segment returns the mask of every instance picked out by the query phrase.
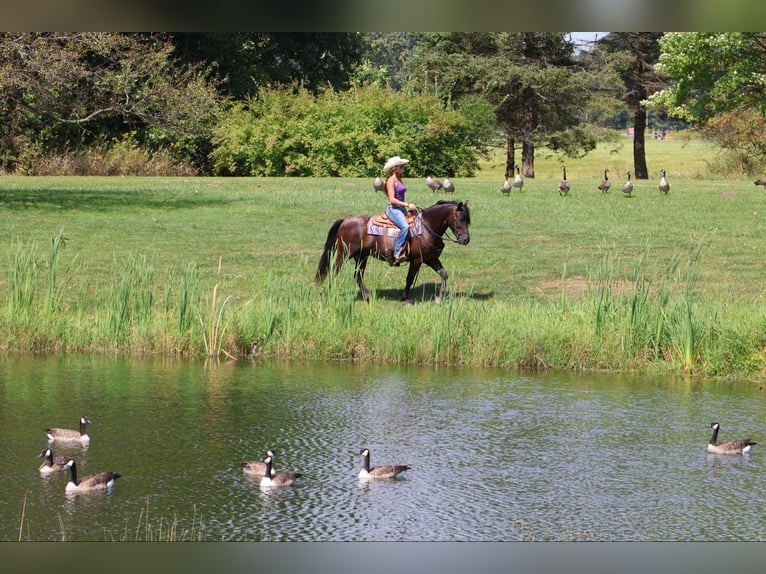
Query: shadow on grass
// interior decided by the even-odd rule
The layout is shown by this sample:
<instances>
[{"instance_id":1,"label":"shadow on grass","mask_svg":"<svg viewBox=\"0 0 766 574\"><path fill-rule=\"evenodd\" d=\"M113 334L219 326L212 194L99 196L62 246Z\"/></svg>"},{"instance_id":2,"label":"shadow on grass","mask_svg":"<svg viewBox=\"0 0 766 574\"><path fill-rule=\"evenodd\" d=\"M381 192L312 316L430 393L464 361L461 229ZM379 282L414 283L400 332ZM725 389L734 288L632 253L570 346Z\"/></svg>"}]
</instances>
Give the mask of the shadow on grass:
<instances>
[{"instance_id":1,"label":"shadow on grass","mask_svg":"<svg viewBox=\"0 0 766 574\"><path fill-rule=\"evenodd\" d=\"M411 301L416 302L430 302L434 301L440 287L440 282L431 282L419 284L411 290L410 297ZM492 291L484 293L468 293L464 291L456 291L450 288L448 283L445 293L445 298L467 298L471 300L483 301L492 299L496 296ZM384 300L400 300L404 284L401 289L379 289L375 290L377 298Z\"/></svg>"},{"instance_id":2,"label":"shadow on grass","mask_svg":"<svg viewBox=\"0 0 766 574\"><path fill-rule=\"evenodd\" d=\"M246 201L252 201L252 198L226 196L212 197L208 195L199 195L192 192L165 191L157 192L148 192L144 189L134 190L121 189L100 191L48 188L41 190L19 190L7 189L0 192L0 205L10 210L22 211L32 209L43 209L94 211L99 212L120 209L190 209L202 207L218 207Z\"/></svg>"}]
</instances>

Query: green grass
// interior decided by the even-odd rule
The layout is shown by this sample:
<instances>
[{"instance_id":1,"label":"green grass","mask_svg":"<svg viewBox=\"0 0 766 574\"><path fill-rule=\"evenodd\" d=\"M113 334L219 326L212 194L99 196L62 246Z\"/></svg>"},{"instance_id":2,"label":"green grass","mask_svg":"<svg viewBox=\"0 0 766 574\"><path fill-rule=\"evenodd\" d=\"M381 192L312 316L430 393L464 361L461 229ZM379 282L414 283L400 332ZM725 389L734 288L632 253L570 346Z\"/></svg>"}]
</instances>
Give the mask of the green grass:
<instances>
[{"instance_id":1,"label":"green grass","mask_svg":"<svg viewBox=\"0 0 766 574\"><path fill-rule=\"evenodd\" d=\"M538 151L535 179L528 179L522 192L501 195L503 163L498 157L487 161L476 178L455 178L455 197L469 201L473 222L469 246L447 245L441 259L450 275L448 300L440 306L432 302L439 276L424 267L414 289L415 306L404 308L399 299L407 270L371 260L365 277L373 298L368 306L360 301L350 266L320 288L312 282L327 231L335 218L382 211L386 200L367 179L259 178L3 177L0 181L0 246L6 257L6 272L0 275L0 348L10 352L34 350L240 356L454 364L532 368L645 370L760 379L765 369L762 268L766 242L762 221L766 211L766 194L748 178L728 179L709 175L706 168L716 155L704 143L679 135L671 140L646 142L651 180L637 180L632 198L623 198L618 190L633 160L629 138L616 153L607 145L583 159L566 161L572 191L564 198L556 193L561 162ZM443 196L433 194L419 178L408 179L408 197L423 208ZM656 188L660 168L666 168L672 191L665 197ZM603 196L596 188L607 166L615 185Z\"/></svg>"}]
</instances>

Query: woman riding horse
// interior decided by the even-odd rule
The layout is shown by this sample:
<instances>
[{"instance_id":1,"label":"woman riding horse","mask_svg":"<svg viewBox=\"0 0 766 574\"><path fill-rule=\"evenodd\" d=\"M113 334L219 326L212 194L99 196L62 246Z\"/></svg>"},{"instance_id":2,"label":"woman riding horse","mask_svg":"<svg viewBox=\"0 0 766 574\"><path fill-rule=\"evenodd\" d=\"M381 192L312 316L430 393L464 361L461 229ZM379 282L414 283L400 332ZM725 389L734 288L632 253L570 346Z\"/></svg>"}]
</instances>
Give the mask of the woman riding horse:
<instances>
[{"instance_id":1,"label":"woman riding horse","mask_svg":"<svg viewBox=\"0 0 766 574\"><path fill-rule=\"evenodd\" d=\"M469 234L470 216L467 202L441 200L420 212L422 234L408 237L409 249L409 268L402 296L403 301L410 303L410 290L421 266L424 262L441 276L441 285L436 300L441 301L445 291L448 275L439 258L444 248L444 235L449 228L456 238L450 240L463 245L469 244L470 238ZM321 283L328 275L332 251L336 252L334 272L337 273L346 259L353 259L355 263L355 277L364 301L369 301L369 292L364 284L363 277L369 256L384 260L390 257L390 249L387 245L385 235L371 235L367 227L371 217L367 215L358 215L343 219L339 219L334 222L328 233L316 275L316 282Z\"/></svg>"}]
</instances>

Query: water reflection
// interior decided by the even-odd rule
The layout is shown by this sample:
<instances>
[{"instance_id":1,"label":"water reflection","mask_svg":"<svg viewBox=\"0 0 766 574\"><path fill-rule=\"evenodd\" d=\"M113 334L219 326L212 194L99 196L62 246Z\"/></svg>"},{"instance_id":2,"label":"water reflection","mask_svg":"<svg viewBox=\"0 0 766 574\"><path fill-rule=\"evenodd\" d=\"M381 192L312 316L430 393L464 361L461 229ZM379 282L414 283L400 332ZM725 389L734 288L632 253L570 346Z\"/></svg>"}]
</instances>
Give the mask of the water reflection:
<instances>
[{"instance_id":1,"label":"water reflection","mask_svg":"<svg viewBox=\"0 0 766 574\"><path fill-rule=\"evenodd\" d=\"M725 420L727 428L756 428L766 409L756 387L678 383L658 378L547 374L521 377L501 371L368 367L357 365L261 365L228 363L216 368L193 362L75 357L0 358L0 418L9 432L4 446L7 484L0 495L0 540L17 540L24 503L23 536L31 540L128 540L163 539L372 541L377 540L759 540L766 501L755 497L735 508L729 502L759 488L763 459L757 448L745 456L706 455L708 420ZM68 498L65 492L67 472L41 478L36 456L45 445L44 424L66 412L96 416L90 447L55 447L54 454L74 457L81 475L113 468L123 475L111 491ZM270 448L277 452L276 469L304 474L292 487L260 489L260 478L244 475L240 461L258 458ZM404 461L413 468L393 481L359 481L361 447L367 447L381 463Z\"/></svg>"}]
</instances>

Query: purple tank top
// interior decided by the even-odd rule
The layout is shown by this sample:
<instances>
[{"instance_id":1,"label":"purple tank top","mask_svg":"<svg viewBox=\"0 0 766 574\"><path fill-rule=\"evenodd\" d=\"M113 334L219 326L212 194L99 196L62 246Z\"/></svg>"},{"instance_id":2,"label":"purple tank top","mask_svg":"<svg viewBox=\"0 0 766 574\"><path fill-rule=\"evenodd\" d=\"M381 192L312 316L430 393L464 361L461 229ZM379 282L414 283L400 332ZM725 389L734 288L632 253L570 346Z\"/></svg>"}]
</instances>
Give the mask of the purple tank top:
<instances>
[{"instance_id":1,"label":"purple tank top","mask_svg":"<svg viewBox=\"0 0 766 574\"><path fill-rule=\"evenodd\" d=\"M404 201L407 188L405 185L398 181L395 186L395 191L394 195L396 199L400 201Z\"/></svg>"}]
</instances>

